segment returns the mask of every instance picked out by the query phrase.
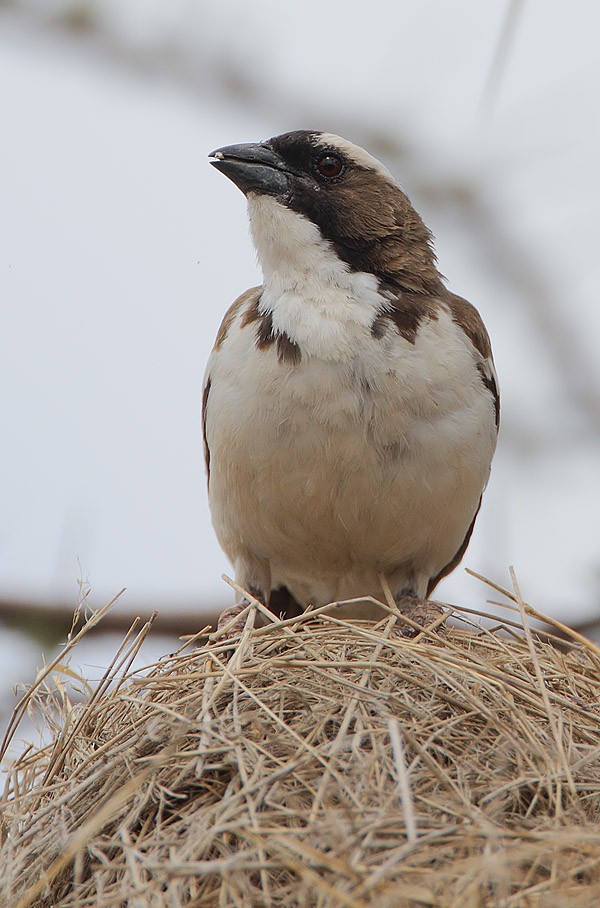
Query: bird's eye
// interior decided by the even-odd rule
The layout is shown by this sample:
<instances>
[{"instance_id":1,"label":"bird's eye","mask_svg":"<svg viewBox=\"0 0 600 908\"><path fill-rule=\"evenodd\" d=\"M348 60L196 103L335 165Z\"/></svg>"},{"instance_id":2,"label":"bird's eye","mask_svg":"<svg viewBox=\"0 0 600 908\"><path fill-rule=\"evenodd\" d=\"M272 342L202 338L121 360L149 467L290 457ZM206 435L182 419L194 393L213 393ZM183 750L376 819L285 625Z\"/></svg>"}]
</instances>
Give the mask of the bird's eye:
<instances>
[{"instance_id":1,"label":"bird's eye","mask_svg":"<svg viewBox=\"0 0 600 908\"><path fill-rule=\"evenodd\" d=\"M343 161L336 155L331 153L326 153L317 160L317 170L320 175L328 179L332 179L340 175L344 167Z\"/></svg>"}]
</instances>

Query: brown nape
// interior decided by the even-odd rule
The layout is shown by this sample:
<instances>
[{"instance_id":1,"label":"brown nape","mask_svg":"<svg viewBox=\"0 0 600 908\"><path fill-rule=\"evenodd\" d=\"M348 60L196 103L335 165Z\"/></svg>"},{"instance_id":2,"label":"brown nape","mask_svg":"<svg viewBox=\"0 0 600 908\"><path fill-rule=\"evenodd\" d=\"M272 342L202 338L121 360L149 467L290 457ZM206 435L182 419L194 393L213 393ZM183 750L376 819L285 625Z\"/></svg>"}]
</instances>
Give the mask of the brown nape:
<instances>
[{"instance_id":1,"label":"brown nape","mask_svg":"<svg viewBox=\"0 0 600 908\"><path fill-rule=\"evenodd\" d=\"M324 237L331 242L339 256L354 270L375 274L386 288L394 291L407 290L419 293L438 294L444 290L432 245L432 235L406 195L398 185L375 175L371 169L353 165L342 182L327 188L317 195L299 193L292 201L291 206L304 213L318 225Z\"/></svg>"},{"instance_id":2,"label":"brown nape","mask_svg":"<svg viewBox=\"0 0 600 908\"><path fill-rule=\"evenodd\" d=\"M305 611L292 595L286 586L281 586L271 591L268 604L269 609L275 614L285 619L299 616Z\"/></svg>"}]
</instances>

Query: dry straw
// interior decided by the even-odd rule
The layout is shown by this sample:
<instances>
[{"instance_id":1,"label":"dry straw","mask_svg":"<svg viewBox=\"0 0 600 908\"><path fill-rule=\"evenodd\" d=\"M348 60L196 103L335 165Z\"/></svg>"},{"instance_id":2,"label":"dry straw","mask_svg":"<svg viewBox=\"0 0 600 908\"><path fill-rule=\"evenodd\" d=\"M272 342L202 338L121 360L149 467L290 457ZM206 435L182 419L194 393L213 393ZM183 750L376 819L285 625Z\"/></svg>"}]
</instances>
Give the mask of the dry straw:
<instances>
[{"instance_id":1,"label":"dry straw","mask_svg":"<svg viewBox=\"0 0 600 908\"><path fill-rule=\"evenodd\" d=\"M529 610L515 585L513 618L489 627L451 628L444 639L429 631L410 641L396 636L394 608L379 624L340 621L332 608L253 628L259 605L253 601L247 612L246 629L232 657L223 641L195 648L196 639L139 675L129 667L151 625L132 629L100 684L74 706L64 682L67 657L46 670L20 704L4 743L11 743L23 712L42 711L52 743L25 751L9 769L1 807L0 904L12 908L35 906L82 908L213 906L454 906L551 906L600 905L600 649L554 622L560 637L536 635L527 625ZM69 651L89 628L87 624L67 645Z\"/></svg>"}]
</instances>

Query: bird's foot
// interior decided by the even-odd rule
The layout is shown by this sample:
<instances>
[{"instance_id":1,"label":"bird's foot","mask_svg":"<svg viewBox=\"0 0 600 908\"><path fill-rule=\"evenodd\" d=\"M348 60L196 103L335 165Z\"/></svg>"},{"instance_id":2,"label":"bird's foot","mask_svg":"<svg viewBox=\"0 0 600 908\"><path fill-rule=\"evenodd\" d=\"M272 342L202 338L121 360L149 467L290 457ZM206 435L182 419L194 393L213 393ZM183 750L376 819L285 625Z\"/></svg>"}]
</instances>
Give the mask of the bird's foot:
<instances>
[{"instance_id":1,"label":"bird's foot","mask_svg":"<svg viewBox=\"0 0 600 908\"><path fill-rule=\"evenodd\" d=\"M235 639L240 637L245 628L247 619L246 611L249 605L248 601L243 601L223 610L220 614L218 618L216 630L212 638L215 641Z\"/></svg>"},{"instance_id":2,"label":"bird's foot","mask_svg":"<svg viewBox=\"0 0 600 908\"><path fill-rule=\"evenodd\" d=\"M398 622L396 631L399 636L410 638L417 636L421 631L429 628L440 636L444 636L447 632L444 622L449 615L440 603L430 600L424 600L417 597L405 596L399 596L396 600L396 604L402 615L419 627L415 627L407 623Z\"/></svg>"}]
</instances>

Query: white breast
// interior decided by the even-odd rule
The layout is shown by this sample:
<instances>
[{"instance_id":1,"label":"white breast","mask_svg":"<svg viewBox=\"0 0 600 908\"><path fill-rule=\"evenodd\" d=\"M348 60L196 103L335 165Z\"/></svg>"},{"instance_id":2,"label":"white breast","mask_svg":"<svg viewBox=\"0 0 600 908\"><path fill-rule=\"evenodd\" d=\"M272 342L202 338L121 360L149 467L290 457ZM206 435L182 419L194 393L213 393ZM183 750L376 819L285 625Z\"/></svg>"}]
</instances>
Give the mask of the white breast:
<instances>
[{"instance_id":1,"label":"white breast","mask_svg":"<svg viewBox=\"0 0 600 908\"><path fill-rule=\"evenodd\" d=\"M402 338L391 323L383 339L371 337L370 275L351 275L352 286L285 286L281 278L267 283L261 306L271 309L274 329L283 331L301 348L300 364L280 363L275 345L259 350L255 342L255 324L242 327L243 313L239 313L222 346L209 363L211 385L206 431L211 454L210 504L219 540L234 563L252 560L268 564L273 587L284 582L300 602L321 603L351 596L380 595L379 573L386 573L398 588L410 583L424 596L428 580L452 560L466 534L487 481L496 437L491 397L481 382L470 343L443 308L435 320L422 324L414 345Z\"/></svg>"},{"instance_id":2,"label":"white breast","mask_svg":"<svg viewBox=\"0 0 600 908\"><path fill-rule=\"evenodd\" d=\"M252 234L264 275L264 290L261 301L261 311L272 313L274 330L286 333L306 355L332 362L343 361L354 355L377 315L388 301L379 291L379 283L373 274L352 272L340 259L312 222L268 197L251 195L247 201Z\"/></svg>"}]
</instances>

